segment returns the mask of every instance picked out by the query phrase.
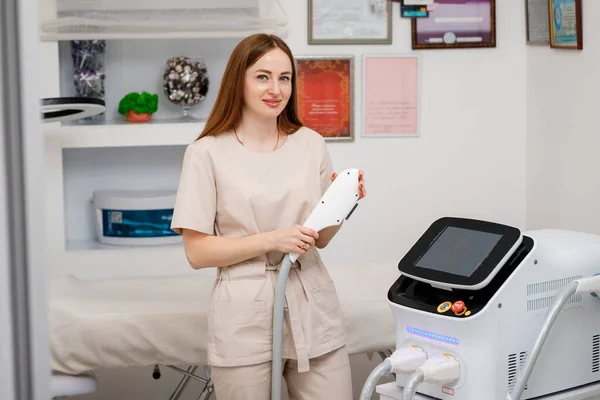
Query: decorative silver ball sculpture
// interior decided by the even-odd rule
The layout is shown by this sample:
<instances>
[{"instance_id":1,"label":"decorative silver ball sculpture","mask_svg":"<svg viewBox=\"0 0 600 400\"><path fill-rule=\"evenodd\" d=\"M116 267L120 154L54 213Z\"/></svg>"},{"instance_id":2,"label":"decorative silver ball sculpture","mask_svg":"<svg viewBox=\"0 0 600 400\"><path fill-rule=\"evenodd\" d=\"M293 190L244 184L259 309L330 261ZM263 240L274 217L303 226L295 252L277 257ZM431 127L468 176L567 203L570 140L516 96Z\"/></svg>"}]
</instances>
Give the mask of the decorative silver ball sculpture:
<instances>
[{"instance_id":1,"label":"decorative silver ball sculpture","mask_svg":"<svg viewBox=\"0 0 600 400\"><path fill-rule=\"evenodd\" d=\"M182 106L183 119L192 119L189 114L192 107L204 100L209 88L209 80L206 66L203 60L194 59L183 56L170 58L167 62L167 67L164 72L163 77L163 90L168 99L173 103Z\"/></svg>"}]
</instances>

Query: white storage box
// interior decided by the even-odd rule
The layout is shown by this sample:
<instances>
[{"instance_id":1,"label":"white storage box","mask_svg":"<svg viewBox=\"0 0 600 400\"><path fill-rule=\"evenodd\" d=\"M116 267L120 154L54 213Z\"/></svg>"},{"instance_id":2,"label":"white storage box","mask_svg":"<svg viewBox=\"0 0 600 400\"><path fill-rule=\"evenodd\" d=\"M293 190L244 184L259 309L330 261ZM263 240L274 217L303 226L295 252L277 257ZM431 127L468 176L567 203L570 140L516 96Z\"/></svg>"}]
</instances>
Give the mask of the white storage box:
<instances>
[{"instance_id":1,"label":"white storage box","mask_svg":"<svg viewBox=\"0 0 600 400\"><path fill-rule=\"evenodd\" d=\"M182 243L182 236L170 229L176 194L176 191L94 191L93 202L96 213L96 230L99 241L104 244L121 245L156 245Z\"/></svg>"}]
</instances>

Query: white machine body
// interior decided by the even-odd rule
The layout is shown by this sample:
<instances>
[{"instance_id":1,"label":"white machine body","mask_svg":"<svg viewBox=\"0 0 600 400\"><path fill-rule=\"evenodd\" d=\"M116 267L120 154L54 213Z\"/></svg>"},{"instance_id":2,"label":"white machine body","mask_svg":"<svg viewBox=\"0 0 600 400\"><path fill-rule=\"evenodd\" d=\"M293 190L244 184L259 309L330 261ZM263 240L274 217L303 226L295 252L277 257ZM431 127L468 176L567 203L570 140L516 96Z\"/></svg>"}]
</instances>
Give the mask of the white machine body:
<instances>
[{"instance_id":1,"label":"white machine body","mask_svg":"<svg viewBox=\"0 0 600 400\"><path fill-rule=\"evenodd\" d=\"M459 360L460 374L459 380L443 385L422 382L416 393L444 400L505 400L513 387L542 327L545 316L556 294L572 281L600 274L600 236L560 230L544 230L521 233L514 228L472 220L444 218L435 223L399 264L401 276L390 289L388 298L396 323L396 349L418 346L424 350L428 358L449 354ZM573 295L561 311L536 362L522 399L529 399L600 382L600 300L593 294L587 293ZM463 274L467 282L460 282L461 277L454 274L451 283L436 278L438 271L417 265L430 250L438 252L440 263L436 266L451 265L447 260L456 257L457 263L468 259L469 243L459 238L441 250L434 250L434 242L441 239L446 225L464 228L487 230L488 224L501 236L504 229L512 239L496 245L495 251L485 255L470 278L479 273L478 279L469 280L467 272ZM396 374L397 385L404 387L410 374ZM493 270L496 277L483 289L480 285ZM503 262L500 267L493 266L494 260ZM472 249L483 244L474 240ZM412 277L402 276L403 268Z\"/></svg>"},{"instance_id":2,"label":"white machine body","mask_svg":"<svg viewBox=\"0 0 600 400\"><path fill-rule=\"evenodd\" d=\"M324 228L336 225L340 225L344 220L349 218L358 204L359 196L358 179L359 169L346 169L338 174L336 178L328 188L303 225L318 232ZM290 253L290 260L294 263L300 255L296 253Z\"/></svg>"}]
</instances>

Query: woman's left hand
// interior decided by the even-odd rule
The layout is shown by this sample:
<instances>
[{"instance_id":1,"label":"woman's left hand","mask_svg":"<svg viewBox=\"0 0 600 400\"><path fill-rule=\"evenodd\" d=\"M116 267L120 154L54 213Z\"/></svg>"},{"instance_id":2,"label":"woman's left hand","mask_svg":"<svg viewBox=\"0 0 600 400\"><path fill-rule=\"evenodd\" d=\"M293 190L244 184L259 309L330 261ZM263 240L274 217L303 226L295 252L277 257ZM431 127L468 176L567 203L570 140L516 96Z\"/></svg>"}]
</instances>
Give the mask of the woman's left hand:
<instances>
[{"instance_id":1,"label":"woman's left hand","mask_svg":"<svg viewBox=\"0 0 600 400\"><path fill-rule=\"evenodd\" d=\"M359 170L358 179L359 177L359 199L361 199L365 197L367 193L366 190L364 182L364 172L361 170ZM336 179L337 175L338 174L334 172L331 176L331 180L332 182Z\"/></svg>"}]
</instances>

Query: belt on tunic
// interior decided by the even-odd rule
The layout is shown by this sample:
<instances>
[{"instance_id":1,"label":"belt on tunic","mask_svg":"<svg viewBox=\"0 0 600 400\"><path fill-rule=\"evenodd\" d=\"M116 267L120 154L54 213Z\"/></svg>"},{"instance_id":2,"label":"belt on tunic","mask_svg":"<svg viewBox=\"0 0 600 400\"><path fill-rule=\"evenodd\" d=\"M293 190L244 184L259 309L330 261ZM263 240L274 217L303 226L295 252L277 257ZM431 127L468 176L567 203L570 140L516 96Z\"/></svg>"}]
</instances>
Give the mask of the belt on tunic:
<instances>
[{"instance_id":1,"label":"belt on tunic","mask_svg":"<svg viewBox=\"0 0 600 400\"><path fill-rule=\"evenodd\" d=\"M299 317L300 313L296 297L292 288L288 285L286 285L285 296L285 304L288 309L288 313L291 327L291 331L297 357L298 371L300 373L309 371L309 362L308 353L304 333L302 329L301 322ZM296 261L290 270L290 277L293 273L299 280L297 269L299 265ZM266 265L266 271L276 271L279 269L279 265Z\"/></svg>"}]
</instances>

